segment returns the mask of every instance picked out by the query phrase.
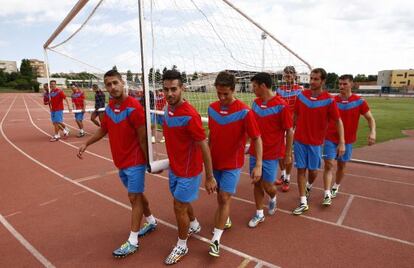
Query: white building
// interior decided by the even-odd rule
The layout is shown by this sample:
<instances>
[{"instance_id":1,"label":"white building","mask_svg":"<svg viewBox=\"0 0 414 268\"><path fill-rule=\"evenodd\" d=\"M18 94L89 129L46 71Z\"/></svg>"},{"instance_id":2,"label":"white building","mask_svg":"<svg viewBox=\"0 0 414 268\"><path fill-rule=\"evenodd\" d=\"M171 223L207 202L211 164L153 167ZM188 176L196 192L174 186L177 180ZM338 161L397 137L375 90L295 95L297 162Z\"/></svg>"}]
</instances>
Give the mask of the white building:
<instances>
[{"instance_id":1,"label":"white building","mask_svg":"<svg viewBox=\"0 0 414 268\"><path fill-rule=\"evenodd\" d=\"M2 70L7 73L17 72L17 65L16 61L8 61L0 60L0 70Z\"/></svg>"},{"instance_id":2,"label":"white building","mask_svg":"<svg viewBox=\"0 0 414 268\"><path fill-rule=\"evenodd\" d=\"M301 73L297 74L297 83L304 84L309 84L310 82L310 75L307 73Z\"/></svg>"},{"instance_id":3,"label":"white building","mask_svg":"<svg viewBox=\"0 0 414 268\"><path fill-rule=\"evenodd\" d=\"M64 89L66 89L66 78L50 78L50 80L55 80L56 82L57 87ZM40 87L43 87L43 84L48 83L48 81L46 77L38 77L37 80L38 83L40 83Z\"/></svg>"}]
</instances>

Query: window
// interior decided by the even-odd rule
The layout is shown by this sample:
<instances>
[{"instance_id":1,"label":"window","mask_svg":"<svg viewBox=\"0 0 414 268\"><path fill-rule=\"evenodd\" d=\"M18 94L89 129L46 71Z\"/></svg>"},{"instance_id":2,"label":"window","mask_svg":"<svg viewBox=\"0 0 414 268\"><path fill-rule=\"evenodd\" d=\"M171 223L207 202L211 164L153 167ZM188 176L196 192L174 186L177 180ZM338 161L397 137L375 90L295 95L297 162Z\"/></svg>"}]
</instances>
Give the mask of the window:
<instances>
[{"instance_id":1,"label":"window","mask_svg":"<svg viewBox=\"0 0 414 268\"><path fill-rule=\"evenodd\" d=\"M405 84L407 82L405 81L400 81L400 84Z\"/></svg>"},{"instance_id":2,"label":"window","mask_svg":"<svg viewBox=\"0 0 414 268\"><path fill-rule=\"evenodd\" d=\"M404 74L398 74L395 76L400 77L404 76L402 75Z\"/></svg>"}]
</instances>

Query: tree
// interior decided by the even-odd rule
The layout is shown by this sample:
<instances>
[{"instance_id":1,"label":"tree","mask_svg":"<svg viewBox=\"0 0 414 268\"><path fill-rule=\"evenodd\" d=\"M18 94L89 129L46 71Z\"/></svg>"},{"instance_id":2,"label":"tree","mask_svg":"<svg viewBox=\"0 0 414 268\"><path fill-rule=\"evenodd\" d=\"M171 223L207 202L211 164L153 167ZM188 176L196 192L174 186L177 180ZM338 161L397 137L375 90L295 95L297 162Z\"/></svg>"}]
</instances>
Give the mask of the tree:
<instances>
[{"instance_id":1,"label":"tree","mask_svg":"<svg viewBox=\"0 0 414 268\"><path fill-rule=\"evenodd\" d=\"M139 80L139 76L140 75L136 74L134 80L134 82L138 84L141 83L140 78Z\"/></svg>"},{"instance_id":2,"label":"tree","mask_svg":"<svg viewBox=\"0 0 414 268\"><path fill-rule=\"evenodd\" d=\"M126 77L127 75L126 80L129 81L133 81L133 75L131 71L129 70L127 70Z\"/></svg>"},{"instance_id":3,"label":"tree","mask_svg":"<svg viewBox=\"0 0 414 268\"><path fill-rule=\"evenodd\" d=\"M160 83L162 78L161 74L159 69L156 69L155 76L155 83Z\"/></svg>"},{"instance_id":4,"label":"tree","mask_svg":"<svg viewBox=\"0 0 414 268\"><path fill-rule=\"evenodd\" d=\"M7 75L1 68L0 71L0 86L5 86L5 85L7 81Z\"/></svg>"},{"instance_id":5,"label":"tree","mask_svg":"<svg viewBox=\"0 0 414 268\"><path fill-rule=\"evenodd\" d=\"M365 74L357 74L354 78L354 82L363 82L367 81L367 76L366 78Z\"/></svg>"},{"instance_id":6,"label":"tree","mask_svg":"<svg viewBox=\"0 0 414 268\"><path fill-rule=\"evenodd\" d=\"M198 73L196 72L194 72L192 76L192 78L193 82L194 80L198 79Z\"/></svg>"},{"instance_id":7,"label":"tree","mask_svg":"<svg viewBox=\"0 0 414 268\"><path fill-rule=\"evenodd\" d=\"M34 78L34 74L32 66L30 65L30 61L27 59L22 59L20 67L20 74L29 78L30 79Z\"/></svg>"},{"instance_id":8,"label":"tree","mask_svg":"<svg viewBox=\"0 0 414 268\"><path fill-rule=\"evenodd\" d=\"M181 74L183 82L186 83L187 81L187 75L185 71L184 70Z\"/></svg>"},{"instance_id":9,"label":"tree","mask_svg":"<svg viewBox=\"0 0 414 268\"><path fill-rule=\"evenodd\" d=\"M154 71L152 67L149 69L148 77L149 83L152 83L153 81L153 77L154 73L153 75Z\"/></svg>"},{"instance_id":10,"label":"tree","mask_svg":"<svg viewBox=\"0 0 414 268\"><path fill-rule=\"evenodd\" d=\"M368 75L367 80L368 81L377 81L378 77L377 75Z\"/></svg>"},{"instance_id":11,"label":"tree","mask_svg":"<svg viewBox=\"0 0 414 268\"><path fill-rule=\"evenodd\" d=\"M337 87L338 78L339 76L335 73L327 73L326 83L325 84L328 89L336 89Z\"/></svg>"},{"instance_id":12,"label":"tree","mask_svg":"<svg viewBox=\"0 0 414 268\"><path fill-rule=\"evenodd\" d=\"M117 66L115 64L112 68L112 70L117 71L118 71Z\"/></svg>"},{"instance_id":13,"label":"tree","mask_svg":"<svg viewBox=\"0 0 414 268\"><path fill-rule=\"evenodd\" d=\"M178 67L175 65L173 65L172 68L172 70L177 70Z\"/></svg>"},{"instance_id":14,"label":"tree","mask_svg":"<svg viewBox=\"0 0 414 268\"><path fill-rule=\"evenodd\" d=\"M167 70L167 67L164 67L162 72L163 76Z\"/></svg>"}]
</instances>

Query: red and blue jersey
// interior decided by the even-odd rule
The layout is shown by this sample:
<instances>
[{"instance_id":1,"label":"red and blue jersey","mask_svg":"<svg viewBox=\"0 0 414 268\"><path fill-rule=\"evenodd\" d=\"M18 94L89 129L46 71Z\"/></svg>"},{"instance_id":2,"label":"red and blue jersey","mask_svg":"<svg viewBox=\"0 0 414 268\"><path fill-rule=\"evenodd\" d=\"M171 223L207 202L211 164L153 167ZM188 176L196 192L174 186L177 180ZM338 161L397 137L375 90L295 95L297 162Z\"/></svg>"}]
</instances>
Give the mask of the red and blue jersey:
<instances>
[{"instance_id":1,"label":"red and blue jersey","mask_svg":"<svg viewBox=\"0 0 414 268\"><path fill-rule=\"evenodd\" d=\"M137 134L137 128L145 124L144 113L142 106L133 97L127 97L119 106L112 100L110 101L105 110L104 118L101 124L102 129L108 132L110 146L114 163L117 168L122 169L138 165L146 164L145 156L140 146Z\"/></svg>"},{"instance_id":2,"label":"red and blue jersey","mask_svg":"<svg viewBox=\"0 0 414 268\"><path fill-rule=\"evenodd\" d=\"M166 148L169 160L170 168L175 175L179 177L183 177L187 178L199 175L202 171L203 165L202 154L200 146L196 143L206 139L205 132L201 121L201 117L194 107L190 105L187 101L185 101L173 110L168 106L165 107L164 112L163 133L165 137Z\"/></svg>"},{"instance_id":3,"label":"red and blue jersey","mask_svg":"<svg viewBox=\"0 0 414 268\"><path fill-rule=\"evenodd\" d=\"M285 156L286 145L285 142L285 131L293 127L293 118L286 102L278 96L274 96L273 98L265 102L260 98L255 99L252 105L252 109L259 127L263 144L263 160L272 160L282 158ZM254 143L251 143L249 151L249 155L255 156Z\"/></svg>"},{"instance_id":4,"label":"red and blue jersey","mask_svg":"<svg viewBox=\"0 0 414 268\"><path fill-rule=\"evenodd\" d=\"M71 96L72 102L74 104L75 108L80 110L84 109L84 102L85 98L84 93L80 90L78 89L73 92Z\"/></svg>"},{"instance_id":5,"label":"red and blue jersey","mask_svg":"<svg viewBox=\"0 0 414 268\"><path fill-rule=\"evenodd\" d=\"M278 88L276 89L276 93L287 103L293 117L293 115L296 101L297 97L302 91L302 87L296 84L294 84L290 86L286 85L282 85Z\"/></svg>"},{"instance_id":6,"label":"red and blue jersey","mask_svg":"<svg viewBox=\"0 0 414 268\"><path fill-rule=\"evenodd\" d=\"M66 99L66 95L64 94L63 90L59 89L60 88L55 88L55 89L51 91L50 96L51 111L60 111L64 109L63 102L64 99Z\"/></svg>"},{"instance_id":7,"label":"red and blue jersey","mask_svg":"<svg viewBox=\"0 0 414 268\"><path fill-rule=\"evenodd\" d=\"M248 106L239 100L236 100L228 106L224 107L221 106L219 101L210 104L208 111L209 120L208 124L209 128L209 143L212 157L213 169L218 170L224 170L240 168L244 165L244 154L247 136L254 139L260 136L260 130L254 117L254 113L250 110Z\"/></svg>"},{"instance_id":8,"label":"red and blue jersey","mask_svg":"<svg viewBox=\"0 0 414 268\"><path fill-rule=\"evenodd\" d=\"M49 93L47 92L46 91L43 95L43 101L44 105L49 105L50 103L49 97Z\"/></svg>"},{"instance_id":9,"label":"red and blue jersey","mask_svg":"<svg viewBox=\"0 0 414 268\"><path fill-rule=\"evenodd\" d=\"M296 127L294 136L294 140L303 144L317 146L322 145L326 134L329 120L336 122L339 118L339 112L336 103L330 94L326 91L324 91L316 97L312 96L312 90L305 90L299 95L295 104L296 123Z\"/></svg>"},{"instance_id":10,"label":"red and blue jersey","mask_svg":"<svg viewBox=\"0 0 414 268\"><path fill-rule=\"evenodd\" d=\"M369 111L369 107L366 101L357 95L353 94L347 99L342 99L340 95L336 96L334 99L338 107L340 114L340 116L344 126L345 142L347 144L351 144L355 142L357 137L356 138L360 115L364 115ZM329 124L326 136L326 139L331 141L335 143L339 143L339 136L337 130L335 121L330 121Z\"/></svg>"},{"instance_id":11,"label":"red and blue jersey","mask_svg":"<svg viewBox=\"0 0 414 268\"><path fill-rule=\"evenodd\" d=\"M163 92L159 92L157 93L156 94L155 98L156 106L156 110L162 111L164 108L166 104L166 98L164 93Z\"/></svg>"}]
</instances>

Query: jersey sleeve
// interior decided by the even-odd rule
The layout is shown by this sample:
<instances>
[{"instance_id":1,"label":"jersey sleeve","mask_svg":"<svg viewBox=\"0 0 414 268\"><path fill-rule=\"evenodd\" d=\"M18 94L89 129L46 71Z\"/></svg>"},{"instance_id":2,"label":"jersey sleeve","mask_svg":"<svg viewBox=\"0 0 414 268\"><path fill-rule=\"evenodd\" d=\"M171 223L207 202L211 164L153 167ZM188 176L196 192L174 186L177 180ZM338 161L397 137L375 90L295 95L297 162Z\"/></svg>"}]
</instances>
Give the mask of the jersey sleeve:
<instances>
[{"instance_id":1,"label":"jersey sleeve","mask_svg":"<svg viewBox=\"0 0 414 268\"><path fill-rule=\"evenodd\" d=\"M249 110L246 116L245 121L245 125L247 132L248 136L253 139L259 137L260 135L260 130L256 120L255 119L254 114L252 110Z\"/></svg>"},{"instance_id":2,"label":"jersey sleeve","mask_svg":"<svg viewBox=\"0 0 414 268\"><path fill-rule=\"evenodd\" d=\"M131 113L129 116L129 120L134 128L137 128L145 124L145 120L144 111L142 107L142 106L137 103L133 107L135 108Z\"/></svg>"},{"instance_id":3,"label":"jersey sleeve","mask_svg":"<svg viewBox=\"0 0 414 268\"><path fill-rule=\"evenodd\" d=\"M188 125L188 129L192 138L196 141L202 141L206 139L206 135L204 129L202 125L201 116L197 114L193 115L191 115L191 119L189 121Z\"/></svg>"},{"instance_id":4,"label":"jersey sleeve","mask_svg":"<svg viewBox=\"0 0 414 268\"><path fill-rule=\"evenodd\" d=\"M369 108L368 104L364 98L363 101L363 102L360 107L360 114L364 115L365 114L371 109Z\"/></svg>"},{"instance_id":5,"label":"jersey sleeve","mask_svg":"<svg viewBox=\"0 0 414 268\"><path fill-rule=\"evenodd\" d=\"M291 111L287 105L284 105L284 106L281 112L282 124L283 129L289 129L293 127L293 117L291 113Z\"/></svg>"},{"instance_id":6,"label":"jersey sleeve","mask_svg":"<svg viewBox=\"0 0 414 268\"><path fill-rule=\"evenodd\" d=\"M340 117L340 115L338 107L335 100L333 99L332 98L332 102L329 106L328 116L329 120L332 120L336 122Z\"/></svg>"},{"instance_id":7,"label":"jersey sleeve","mask_svg":"<svg viewBox=\"0 0 414 268\"><path fill-rule=\"evenodd\" d=\"M106 112L105 112L104 116L101 122L101 128L105 131L107 132L108 130L107 124L108 118Z\"/></svg>"},{"instance_id":8,"label":"jersey sleeve","mask_svg":"<svg viewBox=\"0 0 414 268\"><path fill-rule=\"evenodd\" d=\"M60 90L60 93L59 93L62 99L66 99L66 96L63 90Z\"/></svg>"}]
</instances>

